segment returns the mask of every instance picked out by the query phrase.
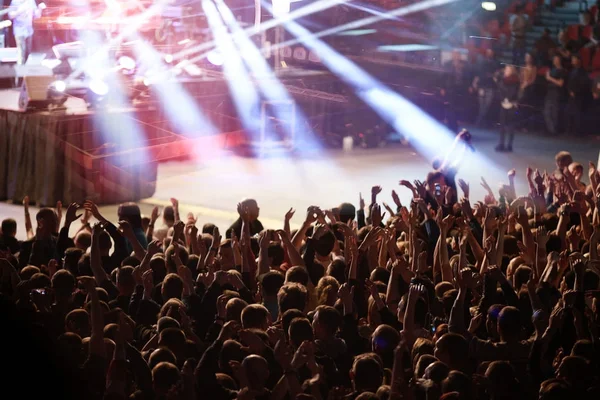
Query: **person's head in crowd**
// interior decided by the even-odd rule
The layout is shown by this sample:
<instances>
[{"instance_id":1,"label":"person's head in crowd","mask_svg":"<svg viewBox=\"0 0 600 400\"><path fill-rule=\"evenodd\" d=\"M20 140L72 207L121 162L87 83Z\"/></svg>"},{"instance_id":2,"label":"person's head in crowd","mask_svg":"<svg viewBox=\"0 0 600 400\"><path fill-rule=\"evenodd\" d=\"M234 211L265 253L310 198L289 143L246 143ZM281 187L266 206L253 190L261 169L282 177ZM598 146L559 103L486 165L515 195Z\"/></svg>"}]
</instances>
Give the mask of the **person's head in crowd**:
<instances>
[{"instance_id":1,"label":"person's head in crowd","mask_svg":"<svg viewBox=\"0 0 600 400\"><path fill-rule=\"evenodd\" d=\"M247 302L240 298L235 297L231 298L227 301L226 308L226 321L235 321L241 323L242 321L241 316L244 309L248 306Z\"/></svg>"},{"instance_id":2,"label":"person's head in crowd","mask_svg":"<svg viewBox=\"0 0 600 400\"><path fill-rule=\"evenodd\" d=\"M223 345L219 354L218 362L219 368L222 372L231 376L234 375L230 365L230 361L236 361L241 363L242 361L248 354L247 348L244 348L241 343L235 340L226 340Z\"/></svg>"},{"instance_id":3,"label":"person's head in crowd","mask_svg":"<svg viewBox=\"0 0 600 400\"><path fill-rule=\"evenodd\" d=\"M148 359L148 365L151 371L157 365L162 362L166 362L175 365L177 364L177 360L174 354L170 350L165 347L161 347L154 350L150 355Z\"/></svg>"},{"instance_id":4,"label":"person's head in crowd","mask_svg":"<svg viewBox=\"0 0 600 400\"><path fill-rule=\"evenodd\" d=\"M171 298L163 304L160 309L158 317L159 319L165 316L169 316L175 319L180 323L180 309L185 309L183 302L179 299L175 298Z\"/></svg>"},{"instance_id":5,"label":"person's head in crowd","mask_svg":"<svg viewBox=\"0 0 600 400\"><path fill-rule=\"evenodd\" d=\"M75 333L71 332L66 332L57 337L57 342L58 350L64 357L72 366L77 366L82 365L87 355L83 353L83 345L82 338Z\"/></svg>"},{"instance_id":6,"label":"person's head in crowd","mask_svg":"<svg viewBox=\"0 0 600 400\"><path fill-rule=\"evenodd\" d=\"M187 265L189 255L188 251L182 246L176 246L170 245L167 249L165 253L166 268L169 273L177 273L177 267L173 259L173 255L176 250L183 265Z\"/></svg>"},{"instance_id":7,"label":"person's head in crowd","mask_svg":"<svg viewBox=\"0 0 600 400\"><path fill-rule=\"evenodd\" d=\"M163 301L166 302L171 299L181 299L183 294L184 285L182 280L178 275L174 273L169 273L165 278L162 285L162 290L161 292Z\"/></svg>"},{"instance_id":8,"label":"person's head in crowd","mask_svg":"<svg viewBox=\"0 0 600 400\"><path fill-rule=\"evenodd\" d=\"M464 337L455 333L448 333L439 338L435 345L434 356L449 367L450 369L455 370L463 371L467 369L465 356L463 355L468 354L468 343Z\"/></svg>"},{"instance_id":9,"label":"person's head in crowd","mask_svg":"<svg viewBox=\"0 0 600 400\"><path fill-rule=\"evenodd\" d=\"M489 393L493 399L510 399L514 398L518 395L519 387L519 383L515 371L509 362L505 361L494 361L489 364L485 373L489 387Z\"/></svg>"},{"instance_id":10,"label":"person's head in crowd","mask_svg":"<svg viewBox=\"0 0 600 400\"><path fill-rule=\"evenodd\" d=\"M442 382L442 392L443 394L452 392L456 392L460 395L459 399L472 399L472 385L471 378L464 373L457 370L451 370L448 375Z\"/></svg>"},{"instance_id":11,"label":"person's head in crowd","mask_svg":"<svg viewBox=\"0 0 600 400\"><path fill-rule=\"evenodd\" d=\"M260 209L255 199L245 199L240 203L242 208L243 209L247 209L250 220L252 222L258 219L260 213Z\"/></svg>"},{"instance_id":12,"label":"person's head in crowd","mask_svg":"<svg viewBox=\"0 0 600 400\"><path fill-rule=\"evenodd\" d=\"M52 287L53 288L56 302L69 301L76 287L76 281L74 276L68 270L62 269L54 274L51 279Z\"/></svg>"},{"instance_id":13,"label":"person's head in crowd","mask_svg":"<svg viewBox=\"0 0 600 400\"><path fill-rule=\"evenodd\" d=\"M162 316L157 322L157 332L159 333L168 328L175 328L180 329L180 323L175 319L171 317L167 316Z\"/></svg>"},{"instance_id":14,"label":"person's head in crowd","mask_svg":"<svg viewBox=\"0 0 600 400\"><path fill-rule=\"evenodd\" d=\"M136 203L130 202L119 205L117 212L119 221L127 221L131 226L134 230L137 229L142 230L141 212L139 207Z\"/></svg>"},{"instance_id":15,"label":"person's head in crowd","mask_svg":"<svg viewBox=\"0 0 600 400\"><path fill-rule=\"evenodd\" d=\"M518 308L510 306L506 306L499 312L497 326L501 341L506 342L515 342L520 340L522 324L521 323L521 314Z\"/></svg>"},{"instance_id":16,"label":"person's head in crowd","mask_svg":"<svg viewBox=\"0 0 600 400\"><path fill-rule=\"evenodd\" d=\"M552 59L552 64L553 68L558 69L562 69L563 67L563 62L561 57L557 55L555 55Z\"/></svg>"},{"instance_id":17,"label":"person's head in crowd","mask_svg":"<svg viewBox=\"0 0 600 400\"><path fill-rule=\"evenodd\" d=\"M242 366L248 381L248 387L252 390L261 391L264 389L270 374L269 365L266 359L258 355L248 355L242 362Z\"/></svg>"},{"instance_id":18,"label":"person's head in crowd","mask_svg":"<svg viewBox=\"0 0 600 400\"><path fill-rule=\"evenodd\" d=\"M571 64L573 68L580 68L581 66L581 58L577 53L573 53L571 56Z\"/></svg>"},{"instance_id":19,"label":"person's head in crowd","mask_svg":"<svg viewBox=\"0 0 600 400\"><path fill-rule=\"evenodd\" d=\"M7 218L2 221L1 226L1 232L2 236L7 237L15 237L17 233L17 223L15 219L9 218Z\"/></svg>"},{"instance_id":20,"label":"person's head in crowd","mask_svg":"<svg viewBox=\"0 0 600 400\"><path fill-rule=\"evenodd\" d=\"M99 248L102 256L108 256L110 251L112 247L112 241L110 235L104 230L100 232L100 233L98 241Z\"/></svg>"},{"instance_id":21,"label":"person's head in crowd","mask_svg":"<svg viewBox=\"0 0 600 400\"><path fill-rule=\"evenodd\" d=\"M493 341L500 341L500 336L497 327L499 314L504 307L504 305L498 304L494 304L488 308L486 319L486 329L488 337Z\"/></svg>"},{"instance_id":22,"label":"person's head in crowd","mask_svg":"<svg viewBox=\"0 0 600 400\"><path fill-rule=\"evenodd\" d=\"M264 331L268 329L270 322L270 316L269 312L265 306L258 304L251 304L246 306L241 313L241 317L242 327L245 329L258 329Z\"/></svg>"},{"instance_id":23,"label":"person's head in crowd","mask_svg":"<svg viewBox=\"0 0 600 400\"><path fill-rule=\"evenodd\" d=\"M420 355L416 361L414 371L415 379L419 379L424 377L426 371L429 366L438 361L436 357L430 354L424 354Z\"/></svg>"},{"instance_id":24,"label":"person's head in crowd","mask_svg":"<svg viewBox=\"0 0 600 400\"><path fill-rule=\"evenodd\" d=\"M89 337L91 333L91 325L90 316L86 310L82 309L76 309L69 312L65 317L65 332L71 332L77 334L79 337L84 338Z\"/></svg>"},{"instance_id":25,"label":"person's head in crowd","mask_svg":"<svg viewBox=\"0 0 600 400\"><path fill-rule=\"evenodd\" d=\"M260 285L262 298L264 303L276 302L278 293L280 288L284 285L285 279L284 275L278 271L270 271L263 275L260 281Z\"/></svg>"},{"instance_id":26,"label":"person's head in crowd","mask_svg":"<svg viewBox=\"0 0 600 400\"><path fill-rule=\"evenodd\" d=\"M288 336L289 330L289 325L290 327L292 321L296 318L306 318L306 314L305 314L301 311L297 309L290 309L280 314L281 316L281 325L284 335Z\"/></svg>"},{"instance_id":27,"label":"person's head in crowd","mask_svg":"<svg viewBox=\"0 0 600 400\"><path fill-rule=\"evenodd\" d=\"M127 266L134 267L139 266L141 262L137 257L133 256L127 256L129 257L125 257L121 263L121 266Z\"/></svg>"},{"instance_id":28,"label":"person's head in crowd","mask_svg":"<svg viewBox=\"0 0 600 400\"><path fill-rule=\"evenodd\" d=\"M371 392L375 393L383 383L383 364L379 357L373 353L364 353L355 357L350 373L354 389L357 393L367 392Z\"/></svg>"},{"instance_id":29,"label":"person's head in crowd","mask_svg":"<svg viewBox=\"0 0 600 400\"><path fill-rule=\"evenodd\" d=\"M313 342L314 338L314 334L313 329L310 322L307 318L294 318L291 322L288 331L288 335L290 339L291 344L297 349L305 341Z\"/></svg>"},{"instance_id":30,"label":"person's head in crowd","mask_svg":"<svg viewBox=\"0 0 600 400\"><path fill-rule=\"evenodd\" d=\"M433 342L429 339L420 337L416 339L413 345L411 353L411 359L413 367L415 366L417 362L420 357L426 354L433 355L435 351L435 346Z\"/></svg>"},{"instance_id":31,"label":"person's head in crowd","mask_svg":"<svg viewBox=\"0 0 600 400\"><path fill-rule=\"evenodd\" d=\"M168 362L160 362L151 370L152 374L152 386L157 398L167 398L168 393L172 390L172 388L179 384L181 377L180 371L176 365Z\"/></svg>"},{"instance_id":32,"label":"person's head in crowd","mask_svg":"<svg viewBox=\"0 0 600 400\"><path fill-rule=\"evenodd\" d=\"M324 341L325 343L330 342L334 339L336 334L341 327L342 323L342 317L338 311L333 307L325 305L320 305L315 310L313 317L312 328L315 334L315 338Z\"/></svg>"},{"instance_id":33,"label":"person's head in crowd","mask_svg":"<svg viewBox=\"0 0 600 400\"><path fill-rule=\"evenodd\" d=\"M152 271L154 283L157 284L163 281L167 273L166 270L166 263L164 257L160 254L156 254L158 255L153 256L150 261L149 265Z\"/></svg>"},{"instance_id":34,"label":"person's head in crowd","mask_svg":"<svg viewBox=\"0 0 600 400\"><path fill-rule=\"evenodd\" d=\"M450 371L449 367L441 361L436 361L427 366L423 374L423 379L428 379L434 382L440 386L443 381L448 375ZM425 355L420 358L429 356Z\"/></svg>"},{"instance_id":35,"label":"person's head in crowd","mask_svg":"<svg viewBox=\"0 0 600 400\"><path fill-rule=\"evenodd\" d=\"M344 259L340 257L333 259L327 268L327 273L326 275L330 277L335 278L337 282L341 285L341 284L346 283L346 263Z\"/></svg>"},{"instance_id":36,"label":"person's head in crowd","mask_svg":"<svg viewBox=\"0 0 600 400\"><path fill-rule=\"evenodd\" d=\"M281 287L278 293L278 299L279 313L281 314L291 309L296 309L303 311L306 309L308 301L308 294L305 286L298 283L287 283Z\"/></svg>"},{"instance_id":37,"label":"person's head in crowd","mask_svg":"<svg viewBox=\"0 0 600 400\"><path fill-rule=\"evenodd\" d=\"M561 400L568 399L573 394L571 386L565 380L561 379L552 378L545 381L541 384L539 391L539 400Z\"/></svg>"},{"instance_id":38,"label":"person's head in crowd","mask_svg":"<svg viewBox=\"0 0 600 400\"><path fill-rule=\"evenodd\" d=\"M333 277L329 276L323 276L319 281L315 289L316 291L317 301L319 305L334 306L337 300L337 296L339 288L339 284L337 280Z\"/></svg>"},{"instance_id":39,"label":"person's head in crowd","mask_svg":"<svg viewBox=\"0 0 600 400\"><path fill-rule=\"evenodd\" d=\"M201 233L203 235L210 235L210 236L212 240L212 235L216 226L215 224L211 223L205 223L202 228Z\"/></svg>"},{"instance_id":40,"label":"person's head in crowd","mask_svg":"<svg viewBox=\"0 0 600 400\"><path fill-rule=\"evenodd\" d=\"M21 280L24 281L28 281L34 275L41 272L39 268L36 266L30 265L28 265L22 269L19 274Z\"/></svg>"},{"instance_id":41,"label":"person's head in crowd","mask_svg":"<svg viewBox=\"0 0 600 400\"><path fill-rule=\"evenodd\" d=\"M304 267L298 266L293 266L286 271L285 278L285 284L292 283L297 283L307 287L309 280L309 276L307 271Z\"/></svg>"},{"instance_id":42,"label":"person's head in crowd","mask_svg":"<svg viewBox=\"0 0 600 400\"><path fill-rule=\"evenodd\" d=\"M175 211L173 207L174 206L168 205L167 207L166 205L162 211L163 222L165 226L171 228L175 223Z\"/></svg>"},{"instance_id":43,"label":"person's head in crowd","mask_svg":"<svg viewBox=\"0 0 600 400\"><path fill-rule=\"evenodd\" d=\"M41 273L35 273L30 279L30 287L34 289L45 289L51 287L51 281L47 274Z\"/></svg>"},{"instance_id":44,"label":"person's head in crowd","mask_svg":"<svg viewBox=\"0 0 600 400\"><path fill-rule=\"evenodd\" d=\"M220 245L218 249L218 254L220 258L220 262L222 270L231 270L235 268L235 261L234 254L231 242L231 239L225 239Z\"/></svg>"},{"instance_id":45,"label":"person's head in crowd","mask_svg":"<svg viewBox=\"0 0 600 400\"><path fill-rule=\"evenodd\" d=\"M37 212L36 217L37 227L36 234L36 238L41 239L48 239L58 231L58 222L57 217L53 209L49 208L42 208Z\"/></svg>"},{"instance_id":46,"label":"person's head in crowd","mask_svg":"<svg viewBox=\"0 0 600 400\"><path fill-rule=\"evenodd\" d=\"M92 240L90 231L85 230L81 230L83 231L78 232L74 240L75 247L76 247L84 251L86 251L91 245Z\"/></svg>"},{"instance_id":47,"label":"person's head in crowd","mask_svg":"<svg viewBox=\"0 0 600 400\"><path fill-rule=\"evenodd\" d=\"M184 333L181 329L173 328L166 328L159 333L158 344L159 347L163 347L169 349L175 356L177 360L177 366L184 362L186 358L186 338Z\"/></svg>"},{"instance_id":48,"label":"person's head in crowd","mask_svg":"<svg viewBox=\"0 0 600 400\"><path fill-rule=\"evenodd\" d=\"M563 171L564 169L569 167L569 165L573 163L573 160L572 156L569 152L565 151L559 151L555 156L555 162L558 170ZM560 57L557 58L560 60Z\"/></svg>"},{"instance_id":49,"label":"person's head in crowd","mask_svg":"<svg viewBox=\"0 0 600 400\"><path fill-rule=\"evenodd\" d=\"M314 242L314 246L315 252L317 257L325 258L328 257L333 250L335 246L337 240L334 234L329 230L323 234Z\"/></svg>"},{"instance_id":50,"label":"person's head in crowd","mask_svg":"<svg viewBox=\"0 0 600 400\"><path fill-rule=\"evenodd\" d=\"M385 368L392 368L394 351L400 342L400 334L396 329L388 325L381 324L374 331L371 338L371 350L380 357Z\"/></svg>"},{"instance_id":51,"label":"person's head in crowd","mask_svg":"<svg viewBox=\"0 0 600 400\"><path fill-rule=\"evenodd\" d=\"M134 273L134 268L130 266L124 266L118 269L116 282L120 295L130 297L133 293L135 289L136 283L133 275Z\"/></svg>"},{"instance_id":52,"label":"person's head in crowd","mask_svg":"<svg viewBox=\"0 0 600 400\"><path fill-rule=\"evenodd\" d=\"M577 162L572 162L568 167L569 172L572 174L576 181L576 182L580 182L583 176L584 170L583 166L581 163Z\"/></svg>"},{"instance_id":53,"label":"person's head in crowd","mask_svg":"<svg viewBox=\"0 0 600 400\"><path fill-rule=\"evenodd\" d=\"M339 212L340 222L346 224L350 221L353 221L356 215L356 210L355 206L350 203L342 203L338 208Z\"/></svg>"},{"instance_id":54,"label":"person's head in crowd","mask_svg":"<svg viewBox=\"0 0 600 400\"><path fill-rule=\"evenodd\" d=\"M580 393L585 392L588 381L588 373L590 370L590 364L585 358L578 356L566 356L561 361L556 372L556 377L563 379L569 383L573 389Z\"/></svg>"}]
</instances>

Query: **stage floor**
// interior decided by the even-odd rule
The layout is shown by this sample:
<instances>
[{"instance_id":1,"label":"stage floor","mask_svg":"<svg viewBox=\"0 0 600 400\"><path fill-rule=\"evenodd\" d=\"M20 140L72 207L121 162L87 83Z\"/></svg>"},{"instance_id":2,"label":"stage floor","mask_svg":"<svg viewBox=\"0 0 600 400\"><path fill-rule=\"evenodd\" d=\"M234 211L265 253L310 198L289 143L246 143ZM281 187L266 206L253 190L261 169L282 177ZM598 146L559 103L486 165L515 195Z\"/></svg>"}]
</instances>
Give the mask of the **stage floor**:
<instances>
[{"instance_id":1,"label":"stage floor","mask_svg":"<svg viewBox=\"0 0 600 400\"><path fill-rule=\"evenodd\" d=\"M429 164L409 147L393 145L383 149L357 150L347 153L337 150L329 150L310 158L296 159L277 157L265 159L249 159L226 153L217 155L203 163L190 161L159 164L156 194L141 202L142 212L148 215L154 205L165 206L171 197L179 198L182 217L191 212L199 215L200 224L211 222L224 229L236 219L236 205L243 197L253 197L258 200L261 210L261 220L267 228L281 228L285 212L293 206L297 211L291 226L298 226L303 220L306 208L310 205L333 207L346 200L358 205L358 193L361 192L368 203L371 185L381 185L384 190L379 200L392 204L390 193L395 188L403 201L407 202L411 196L408 190L398 187L398 181L402 179L423 179L430 169ZM457 175L471 184L471 199L482 199L484 192L479 184L482 174L495 191L500 182L506 182L506 172L513 167L517 169L517 190L521 194L528 192L524 174L527 166L554 171L554 154L561 150L571 151L575 160L584 164L586 171L588 161L598 161L600 138L573 139L569 138L548 138L527 134L519 135L515 141L515 152L511 154L493 152L498 135L492 131L472 130L478 160L487 160L486 165L470 160ZM12 217L19 221L19 237L24 238L22 207L0 202L0 218ZM116 222L116 205L101 207L102 214Z\"/></svg>"}]
</instances>

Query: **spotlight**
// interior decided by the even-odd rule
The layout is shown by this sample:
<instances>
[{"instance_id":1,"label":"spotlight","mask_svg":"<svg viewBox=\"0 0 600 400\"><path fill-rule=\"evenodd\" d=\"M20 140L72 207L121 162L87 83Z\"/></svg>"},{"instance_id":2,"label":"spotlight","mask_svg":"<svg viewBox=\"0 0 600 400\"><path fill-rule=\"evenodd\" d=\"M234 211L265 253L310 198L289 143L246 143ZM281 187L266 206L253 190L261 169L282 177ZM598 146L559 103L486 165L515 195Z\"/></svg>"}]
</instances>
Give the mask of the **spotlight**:
<instances>
[{"instance_id":1,"label":"spotlight","mask_svg":"<svg viewBox=\"0 0 600 400\"><path fill-rule=\"evenodd\" d=\"M211 51L207 54L207 60L212 64L216 66L222 66L224 62L223 56L222 55L219 51L215 50Z\"/></svg>"},{"instance_id":2,"label":"spotlight","mask_svg":"<svg viewBox=\"0 0 600 400\"><path fill-rule=\"evenodd\" d=\"M64 93L66 89L66 84L64 81L60 81L60 80L52 83L51 87L57 92L62 93Z\"/></svg>"},{"instance_id":3,"label":"spotlight","mask_svg":"<svg viewBox=\"0 0 600 400\"><path fill-rule=\"evenodd\" d=\"M487 11L495 11L496 9L496 4L493 2L489 2L485 1L487 2L482 2L481 5L482 8Z\"/></svg>"},{"instance_id":4,"label":"spotlight","mask_svg":"<svg viewBox=\"0 0 600 400\"><path fill-rule=\"evenodd\" d=\"M135 69L136 65L136 63L134 59L128 56L122 56L118 59L118 63L120 67L126 70L130 71Z\"/></svg>"},{"instance_id":5,"label":"spotlight","mask_svg":"<svg viewBox=\"0 0 600 400\"><path fill-rule=\"evenodd\" d=\"M101 80L97 79L92 79L89 83L89 88L93 93L97 95L102 96L106 95L108 93L109 89L107 84Z\"/></svg>"},{"instance_id":6,"label":"spotlight","mask_svg":"<svg viewBox=\"0 0 600 400\"><path fill-rule=\"evenodd\" d=\"M166 63L172 63L173 61L173 56L170 54L168 54L164 56L164 59Z\"/></svg>"}]
</instances>

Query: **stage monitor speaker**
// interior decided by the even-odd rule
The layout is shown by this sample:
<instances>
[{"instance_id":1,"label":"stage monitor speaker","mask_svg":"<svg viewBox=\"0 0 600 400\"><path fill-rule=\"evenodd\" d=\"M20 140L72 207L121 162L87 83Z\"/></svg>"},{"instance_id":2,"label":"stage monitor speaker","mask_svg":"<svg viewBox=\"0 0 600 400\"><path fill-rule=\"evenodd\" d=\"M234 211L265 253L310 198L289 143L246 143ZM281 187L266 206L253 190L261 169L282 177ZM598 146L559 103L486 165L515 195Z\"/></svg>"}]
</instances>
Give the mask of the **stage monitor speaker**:
<instances>
[{"instance_id":1,"label":"stage monitor speaker","mask_svg":"<svg viewBox=\"0 0 600 400\"><path fill-rule=\"evenodd\" d=\"M46 109L50 101L48 98L48 89L50 85L54 80L54 76L28 76L23 78L23 82L19 98L19 109L22 111L29 111Z\"/></svg>"}]
</instances>

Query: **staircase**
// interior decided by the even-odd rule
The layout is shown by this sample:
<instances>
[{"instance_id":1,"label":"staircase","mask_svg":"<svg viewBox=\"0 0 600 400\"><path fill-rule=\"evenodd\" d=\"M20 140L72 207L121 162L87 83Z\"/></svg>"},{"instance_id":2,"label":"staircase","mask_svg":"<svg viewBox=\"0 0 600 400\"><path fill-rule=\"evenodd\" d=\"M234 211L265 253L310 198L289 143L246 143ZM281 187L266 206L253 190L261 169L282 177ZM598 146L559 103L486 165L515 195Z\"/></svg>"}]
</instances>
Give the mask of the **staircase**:
<instances>
[{"instance_id":1,"label":"staircase","mask_svg":"<svg viewBox=\"0 0 600 400\"><path fill-rule=\"evenodd\" d=\"M546 6L540 6L533 17L533 21L526 34L526 53L533 50L534 44L546 28L550 29L552 37L558 44L558 33L561 29L565 29L567 26L579 23L579 14L586 8L578 1L567 1L561 7L556 7L552 10L547 9ZM512 63L512 51L509 44L505 50L500 52L499 57L500 61L504 63Z\"/></svg>"}]
</instances>

